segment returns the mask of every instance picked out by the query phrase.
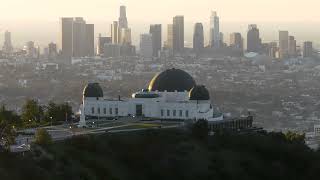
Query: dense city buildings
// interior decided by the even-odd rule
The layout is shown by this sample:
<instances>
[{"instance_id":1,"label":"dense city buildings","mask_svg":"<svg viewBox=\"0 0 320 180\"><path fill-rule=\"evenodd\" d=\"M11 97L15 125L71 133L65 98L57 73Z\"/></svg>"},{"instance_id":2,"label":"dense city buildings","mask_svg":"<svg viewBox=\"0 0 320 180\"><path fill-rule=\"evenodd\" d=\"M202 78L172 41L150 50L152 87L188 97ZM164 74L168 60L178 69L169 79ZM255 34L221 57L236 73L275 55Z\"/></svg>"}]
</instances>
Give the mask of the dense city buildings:
<instances>
[{"instance_id":1,"label":"dense city buildings","mask_svg":"<svg viewBox=\"0 0 320 180\"><path fill-rule=\"evenodd\" d=\"M140 37L140 55L145 58L151 58L153 55L153 41L152 34L141 34Z\"/></svg>"},{"instance_id":2,"label":"dense city buildings","mask_svg":"<svg viewBox=\"0 0 320 180\"><path fill-rule=\"evenodd\" d=\"M175 16L173 19L173 31L172 35L173 45L173 51L175 54L178 53L182 53L184 50L184 16Z\"/></svg>"},{"instance_id":3,"label":"dense city buildings","mask_svg":"<svg viewBox=\"0 0 320 180\"><path fill-rule=\"evenodd\" d=\"M103 54L107 54L107 57L114 57L109 55L118 55L118 49L120 49L120 56L131 56L135 55L135 48L132 44L131 34L131 30L128 26L128 22L126 14L126 9L125 5L120 7L120 12L119 21L114 21L111 25L111 42L113 45L108 44L103 46L105 51L108 47L112 49L106 51L109 53L103 53ZM111 52L116 52L114 53L110 53Z\"/></svg>"},{"instance_id":4,"label":"dense city buildings","mask_svg":"<svg viewBox=\"0 0 320 180\"><path fill-rule=\"evenodd\" d=\"M112 41L111 37L104 37L100 35L102 34L99 34L97 44L97 55L103 56L104 54L104 46L105 44L109 44L113 42Z\"/></svg>"},{"instance_id":5,"label":"dense city buildings","mask_svg":"<svg viewBox=\"0 0 320 180\"><path fill-rule=\"evenodd\" d=\"M277 42L271 42L269 43L268 44L268 51L267 55L273 59L277 59L278 57L279 47L278 49Z\"/></svg>"},{"instance_id":6,"label":"dense city buildings","mask_svg":"<svg viewBox=\"0 0 320 180\"><path fill-rule=\"evenodd\" d=\"M313 43L309 41L307 41L303 43L303 57L305 58L314 56L313 55Z\"/></svg>"},{"instance_id":7,"label":"dense city buildings","mask_svg":"<svg viewBox=\"0 0 320 180\"><path fill-rule=\"evenodd\" d=\"M160 24L152 24L154 25L150 25L149 33L152 35L152 39L153 55L154 57L158 57L159 55L160 50L161 52L162 46L162 25Z\"/></svg>"},{"instance_id":8,"label":"dense city buildings","mask_svg":"<svg viewBox=\"0 0 320 180\"><path fill-rule=\"evenodd\" d=\"M11 32L7 31L5 31L4 36L4 43L2 49L3 52L7 54L11 54L13 51L13 47L11 39Z\"/></svg>"},{"instance_id":9,"label":"dense city buildings","mask_svg":"<svg viewBox=\"0 0 320 180\"><path fill-rule=\"evenodd\" d=\"M239 49L243 49L243 40L241 34L242 33L240 33L234 32L236 33L231 33L230 36L230 47Z\"/></svg>"},{"instance_id":10,"label":"dense city buildings","mask_svg":"<svg viewBox=\"0 0 320 180\"><path fill-rule=\"evenodd\" d=\"M121 46L119 44L107 43L105 45L104 43L104 48L103 53L104 51L103 57L109 58L113 57L114 58L120 57L121 55Z\"/></svg>"},{"instance_id":11,"label":"dense city buildings","mask_svg":"<svg viewBox=\"0 0 320 180\"><path fill-rule=\"evenodd\" d=\"M261 41L260 36L259 29L258 29L256 24L251 24L248 26L247 39L247 52L256 52L256 53L260 52L261 48Z\"/></svg>"},{"instance_id":12,"label":"dense city buildings","mask_svg":"<svg viewBox=\"0 0 320 180\"><path fill-rule=\"evenodd\" d=\"M282 59L287 58L289 55L289 32L287 31L279 31L279 58Z\"/></svg>"},{"instance_id":13,"label":"dense city buildings","mask_svg":"<svg viewBox=\"0 0 320 180\"><path fill-rule=\"evenodd\" d=\"M200 53L204 47L204 32L202 23L196 23L194 27L193 42L193 49L196 53Z\"/></svg>"},{"instance_id":14,"label":"dense city buildings","mask_svg":"<svg viewBox=\"0 0 320 180\"><path fill-rule=\"evenodd\" d=\"M210 45L211 47L220 48L221 39L220 32L220 26L219 17L217 16L217 12L213 12L211 13L210 22Z\"/></svg>"}]
</instances>

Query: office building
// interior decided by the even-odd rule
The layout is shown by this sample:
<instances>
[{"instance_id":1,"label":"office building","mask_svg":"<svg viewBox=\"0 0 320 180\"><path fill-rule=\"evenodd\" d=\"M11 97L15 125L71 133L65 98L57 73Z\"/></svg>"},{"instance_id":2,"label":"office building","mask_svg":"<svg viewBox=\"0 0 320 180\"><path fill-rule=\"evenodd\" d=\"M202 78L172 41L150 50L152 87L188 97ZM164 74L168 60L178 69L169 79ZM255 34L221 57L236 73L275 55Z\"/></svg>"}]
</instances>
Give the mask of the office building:
<instances>
[{"instance_id":1,"label":"office building","mask_svg":"<svg viewBox=\"0 0 320 180\"><path fill-rule=\"evenodd\" d=\"M23 49L25 52L27 57L31 59L35 59L39 58L40 49L39 46L35 46L35 43L32 41L28 41L24 47Z\"/></svg>"},{"instance_id":2,"label":"office building","mask_svg":"<svg viewBox=\"0 0 320 180\"><path fill-rule=\"evenodd\" d=\"M259 31L256 24L252 24L248 26L247 39L247 52L254 52L259 53L261 49L261 41Z\"/></svg>"},{"instance_id":3,"label":"office building","mask_svg":"<svg viewBox=\"0 0 320 180\"><path fill-rule=\"evenodd\" d=\"M140 37L140 55L143 57L147 58L151 58L153 55L153 46L152 35L150 34L141 34Z\"/></svg>"},{"instance_id":4,"label":"office building","mask_svg":"<svg viewBox=\"0 0 320 180\"><path fill-rule=\"evenodd\" d=\"M48 44L48 55L49 59L54 59L57 55L57 44L56 44L52 42Z\"/></svg>"},{"instance_id":5,"label":"office building","mask_svg":"<svg viewBox=\"0 0 320 180\"><path fill-rule=\"evenodd\" d=\"M94 24L86 24L86 39L85 41L86 47L84 56L88 56L91 57L95 56L95 52L94 51L95 47L93 46L95 46L94 29Z\"/></svg>"},{"instance_id":6,"label":"office building","mask_svg":"<svg viewBox=\"0 0 320 180\"><path fill-rule=\"evenodd\" d=\"M274 59L275 59L279 58L278 51L279 53L279 49L277 45L277 42L270 42L268 45L268 56Z\"/></svg>"},{"instance_id":7,"label":"office building","mask_svg":"<svg viewBox=\"0 0 320 180\"><path fill-rule=\"evenodd\" d=\"M71 59L73 55L73 18L61 18L60 23L61 28L60 37L61 42L60 42L62 57L65 59Z\"/></svg>"},{"instance_id":8,"label":"office building","mask_svg":"<svg viewBox=\"0 0 320 180\"><path fill-rule=\"evenodd\" d=\"M111 37L102 37L100 33L98 38L97 45L97 55L103 56L104 54L104 45L107 44L111 44L112 42L112 41Z\"/></svg>"},{"instance_id":9,"label":"office building","mask_svg":"<svg viewBox=\"0 0 320 180\"><path fill-rule=\"evenodd\" d=\"M184 48L184 17L182 16L175 16L173 19L173 51L174 53L178 53L183 52Z\"/></svg>"},{"instance_id":10,"label":"office building","mask_svg":"<svg viewBox=\"0 0 320 180\"><path fill-rule=\"evenodd\" d=\"M7 54L11 54L13 52L13 48L11 38L11 32L7 31L4 33L4 42L3 46L2 51Z\"/></svg>"},{"instance_id":11,"label":"office building","mask_svg":"<svg viewBox=\"0 0 320 180\"><path fill-rule=\"evenodd\" d=\"M132 44L131 39L131 29L129 28L123 28L120 30L120 34L119 39L120 37L119 42L119 44L126 45L130 45Z\"/></svg>"},{"instance_id":12,"label":"office building","mask_svg":"<svg viewBox=\"0 0 320 180\"><path fill-rule=\"evenodd\" d=\"M166 48L172 50L173 48L173 24L168 24L167 29L167 37Z\"/></svg>"},{"instance_id":13,"label":"office building","mask_svg":"<svg viewBox=\"0 0 320 180\"><path fill-rule=\"evenodd\" d=\"M119 44L115 44L107 43L105 44L104 45L104 57L111 58L116 58L121 56L121 46Z\"/></svg>"},{"instance_id":14,"label":"office building","mask_svg":"<svg viewBox=\"0 0 320 180\"><path fill-rule=\"evenodd\" d=\"M221 37L220 36L220 32L219 17L217 16L217 12L213 12L211 13L210 22L210 45L211 47L220 48Z\"/></svg>"},{"instance_id":15,"label":"office building","mask_svg":"<svg viewBox=\"0 0 320 180\"><path fill-rule=\"evenodd\" d=\"M287 31L279 31L279 58L281 59L290 57L289 56L289 32Z\"/></svg>"},{"instance_id":16,"label":"office building","mask_svg":"<svg viewBox=\"0 0 320 180\"><path fill-rule=\"evenodd\" d=\"M314 56L313 55L313 46L312 42L308 41L306 42L304 42L303 45L303 57L305 58Z\"/></svg>"},{"instance_id":17,"label":"office building","mask_svg":"<svg viewBox=\"0 0 320 180\"><path fill-rule=\"evenodd\" d=\"M112 43L115 44L119 44L119 28L117 20L116 22L115 20L111 26L111 33Z\"/></svg>"},{"instance_id":18,"label":"office building","mask_svg":"<svg viewBox=\"0 0 320 180\"><path fill-rule=\"evenodd\" d=\"M288 52L290 57L295 57L297 56L297 52L296 48L297 44L296 46L296 41L294 36L289 36L289 40L288 45L289 45L288 49L289 48Z\"/></svg>"},{"instance_id":19,"label":"office building","mask_svg":"<svg viewBox=\"0 0 320 180\"><path fill-rule=\"evenodd\" d=\"M152 40L153 54L154 57L158 57L159 55L160 50L161 52L162 46L162 28L161 24L152 24L154 25L150 25L150 29L149 32L152 36Z\"/></svg>"},{"instance_id":20,"label":"office building","mask_svg":"<svg viewBox=\"0 0 320 180\"><path fill-rule=\"evenodd\" d=\"M78 17L74 18L61 18L61 39L62 57L65 59L70 59L73 57L77 57L94 56L94 25L92 24L86 24L86 21L81 17Z\"/></svg>"},{"instance_id":21,"label":"office building","mask_svg":"<svg viewBox=\"0 0 320 180\"><path fill-rule=\"evenodd\" d=\"M194 27L193 42L193 50L197 53L201 52L203 50L204 46L204 32L202 23L196 23Z\"/></svg>"},{"instance_id":22,"label":"office building","mask_svg":"<svg viewBox=\"0 0 320 180\"><path fill-rule=\"evenodd\" d=\"M86 53L86 23L82 17L77 17L74 19L73 26L73 57L84 57Z\"/></svg>"},{"instance_id":23,"label":"office building","mask_svg":"<svg viewBox=\"0 0 320 180\"><path fill-rule=\"evenodd\" d=\"M230 47L238 49L243 49L243 40L241 34L237 32L233 33L231 33L230 36Z\"/></svg>"}]
</instances>

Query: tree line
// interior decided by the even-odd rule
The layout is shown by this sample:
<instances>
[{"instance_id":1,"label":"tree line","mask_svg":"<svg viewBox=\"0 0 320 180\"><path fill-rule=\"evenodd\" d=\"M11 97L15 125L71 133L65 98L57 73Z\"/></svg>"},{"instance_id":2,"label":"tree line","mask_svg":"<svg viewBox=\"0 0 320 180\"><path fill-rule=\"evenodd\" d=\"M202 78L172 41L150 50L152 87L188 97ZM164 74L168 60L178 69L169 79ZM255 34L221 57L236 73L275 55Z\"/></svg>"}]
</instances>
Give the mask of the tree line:
<instances>
[{"instance_id":1,"label":"tree line","mask_svg":"<svg viewBox=\"0 0 320 180\"><path fill-rule=\"evenodd\" d=\"M56 125L61 124L64 122L71 122L73 115L72 107L67 103L56 103L51 101L46 105L41 105L37 100L31 99L27 99L22 108L21 114L11 110L8 110L4 104L0 108L0 146L7 147L14 143L17 132L22 129L31 128L38 128L44 126Z\"/></svg>"}]
</instances>

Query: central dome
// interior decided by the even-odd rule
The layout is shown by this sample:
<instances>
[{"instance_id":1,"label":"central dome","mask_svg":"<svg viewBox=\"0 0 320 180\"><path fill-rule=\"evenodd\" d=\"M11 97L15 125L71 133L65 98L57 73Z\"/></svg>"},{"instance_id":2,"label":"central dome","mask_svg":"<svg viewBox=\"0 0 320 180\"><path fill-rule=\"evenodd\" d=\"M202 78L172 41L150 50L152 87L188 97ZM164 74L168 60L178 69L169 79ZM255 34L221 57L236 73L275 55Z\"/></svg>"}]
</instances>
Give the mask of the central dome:
<instances>
[{"instance_id":1,"label":"central dome","mask_svg":"<svg viewBox=\"0 0 320 180\"><path fill-rule=\"evenodd\" d=\"M166 91L171 92L177 91L179 92L190 91L196 84L193 78L189 74L182 70L172 68L174 69L169 69L161 73L156 75L151 81L149 84L148 90L151 91L158 91L162 92Z\"/></svg>"},{"instance_id":2,"label":"central dome","mask_svg":"<svg viewBox=\"0 0 320 180\"><path fill-rule=\"evenodd\" d=\"M103 97L103 91L99 84L100 83L90 83L88 84L87 84L83 91L83 96L86 97Z\"/></svg>"}]
</instances>

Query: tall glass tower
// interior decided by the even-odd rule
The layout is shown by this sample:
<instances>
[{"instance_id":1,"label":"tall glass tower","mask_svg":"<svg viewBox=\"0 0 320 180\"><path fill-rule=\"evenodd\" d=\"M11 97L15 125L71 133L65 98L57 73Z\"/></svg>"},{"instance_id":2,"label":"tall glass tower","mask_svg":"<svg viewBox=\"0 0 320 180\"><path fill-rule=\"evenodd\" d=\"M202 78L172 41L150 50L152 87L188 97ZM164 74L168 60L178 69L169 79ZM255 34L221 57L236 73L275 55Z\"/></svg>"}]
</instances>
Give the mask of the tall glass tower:
<instances>
[{"instance_id":1,"label":"tall glass tower","mask_svg":"<svg viewBox=\"0 0 320 180\"><path fill-rule=\"evenodd\" d=\"M210 18L210 46L213 47L219 48L220 46L220 34L219 21L219 17L217 16L217 12L213 11Z\"/></svg>"}]
</instances>

